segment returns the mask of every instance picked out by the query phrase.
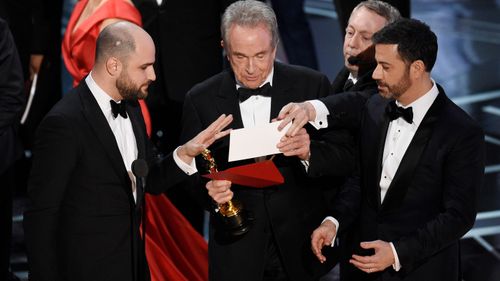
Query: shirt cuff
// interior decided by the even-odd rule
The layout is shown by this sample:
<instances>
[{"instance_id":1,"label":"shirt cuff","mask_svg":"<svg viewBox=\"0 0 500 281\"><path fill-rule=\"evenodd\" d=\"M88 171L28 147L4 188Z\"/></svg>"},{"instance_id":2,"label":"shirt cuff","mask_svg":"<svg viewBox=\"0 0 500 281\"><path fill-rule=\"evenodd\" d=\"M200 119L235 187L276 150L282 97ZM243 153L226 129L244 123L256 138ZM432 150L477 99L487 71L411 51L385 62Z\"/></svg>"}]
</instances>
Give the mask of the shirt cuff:
<instances>
[{"instance_id":1,"label":"shirt cuff","mask_svg":"<svg viewBox=\"0 0 500 281\"><path fill-rule=\"evenodd\" d=\"M395 261L393 265L392 264L393 269L397 272L401 269L402 266L401 265L395 248L392 242L390 242L390 244L394 257Z\"/></svg>"},{"instance_id":2,"label":"shirt cuff","mask_svg":"<svg viewBox=\"0 0 500 281\"><path fill-rule=\"evenodd\" d=\"M197 169L196 164L194 159L188 164L181 160L177 154L179 147L178 147L174 150L173 155L174 161L179 168L185 173L188 175L191 175L197 173Z\"/></svg>"},{"instance_id":3,"label":"shirt cuff","mask_svg":"<svg viewBox=\"0 0 500 281\"><path fill-rule=\"evenodd\" d=\"M308 122L312 125L312 126L318 130L320 129L327 128L328 124L327 117L330 113L328 109L324 103L318 100L310 100L306 102L308 102L314 107L316 114L316 119L313 121Z\"/></svg>"},{"instance_id":4,"label":"shirt cuff","mask_svg":"<svg viewBox=\"0 0 500 281\"><path fill-rule=\"evenodd\" d=\"M331 216L327 216L322 222L322 223L328 220L329 221L330 221L335 225L336 229L336 234L333 236L330 247L334 247L335 243L336 235L338 232L339 227L339 223L338 220Z\"/></svg>"}]
</instances>

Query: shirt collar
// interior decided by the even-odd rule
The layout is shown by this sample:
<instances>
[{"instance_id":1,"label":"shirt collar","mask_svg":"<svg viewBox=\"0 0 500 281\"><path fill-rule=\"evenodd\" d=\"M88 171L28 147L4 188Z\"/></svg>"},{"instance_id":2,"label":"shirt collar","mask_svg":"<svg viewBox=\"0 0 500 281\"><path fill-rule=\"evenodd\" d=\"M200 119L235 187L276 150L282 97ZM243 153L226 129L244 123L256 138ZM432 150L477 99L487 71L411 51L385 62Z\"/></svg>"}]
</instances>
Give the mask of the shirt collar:
<instances>
[{"instance_id":1,"label":"shirt collar","mask_svg":"<svg viewBox=\"0 0 500 281\"><path fill-rule=\"evenodd\" d=\"M349 76L348 79L352 80L353 84L356 84L358 80L358 78L356 78L351 74L353 73L349 72Z\"/></svg>"},{"instance_id":2,"label":"shirt collar","mask_svg":"<svg viewBox=\"0 0 500 281\"><path fill-rule=\"evenodd\" d=\"M261 87L267 83L268 83L272 86L273 77L274 73L274 65L273 67L268 75L266 79L259 87ZM236 89L239 89L240 87L244 87L242 83L236 78L235 77L236 83Z\"/></svg>"},{"instance_id":3,"label":"shirt collar","mask_svg":"<svg viewBox=\"0 0 500 281\"><path fill-rule=\"evenodd\" d=\"M85 81L90 90L97 102L100 108L106 117L107 119L111 118L111 107L110 100L112 100L112 98L99 86L97 84L93 78L92 77L92 73L91 71L87 77L86 77Z\"/></svg>"},{"instance_id":4,"label":"shirt collar","mask_svg":"<svg viewBox=\"0 0 500 281\"><path fill-rule=\"evenodd\" d=\"M425 94L417 99L407 106L402 106L396 99L396 105L404 107L402 108L412 107L413 117L413 123L418 127L422 121L425 115L431 106L438 95L439 91L437 88L435 81L431 78L433 85L431 89Z\"/></svg>"}]
</instances>

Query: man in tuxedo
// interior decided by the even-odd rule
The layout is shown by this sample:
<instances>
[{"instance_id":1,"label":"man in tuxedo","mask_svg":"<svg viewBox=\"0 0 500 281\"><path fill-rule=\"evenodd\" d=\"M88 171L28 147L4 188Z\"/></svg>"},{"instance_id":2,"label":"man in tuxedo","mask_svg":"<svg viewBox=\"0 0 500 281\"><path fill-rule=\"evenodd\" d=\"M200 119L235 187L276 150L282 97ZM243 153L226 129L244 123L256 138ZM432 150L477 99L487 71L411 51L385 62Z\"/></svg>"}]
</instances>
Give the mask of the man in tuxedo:
<instances>
[{"instance_id":1,"label":"man in tuxedo","mask_svg":"<svg viewBox=\"0 0 500 281\"><path fill-rule=\"evenodd\" d=\"M346 280L461 280L459 239L473 226L477 210L477 201L484 171L484 135L478 124L448 98L443 90L431 77L431 71L436 59L438 46L436 36L427 25L417 20L401 19L385 27L373 36L377 66L372 77L377 81L379 94L372 97L366 103L363 116L360 121L360 181L358 190L352 188L346 203L352 205L351 212L338 211L331 214L340 222L339 228L347 227L346 222L354 221L352 255L342 277ZM322 247L330 245L335 238L338 228L328 217L311 235L312 250L322 263L327 259L321 252Z\"/></svg>"},{"instance_id":2,"label":"man in tuxedo","mask_svg":"<svg viewBox=\"0 0 500 281\"><path fill-rule=\"evenodd\" d=\"M283 153L273 159L285 180L284 184L258 189L237 185L225 180L216 180L205 183L199 179L192 182L192 188L201 191L207 190L212 199L219 204L225 203L233 197L241 202L246 210L254 219L249 231L239 236L231 237L213 223L217 213L212 212L209 239L209 278L214 281L243 280L317 280L335 264L319 264L310 251L309 238L314 227L322 221L327 205L325 192L336 187L335 180L351 171L353 167L352 147L349 134L345 132L324 136L310 135L303 128L297 136L289 138L280 148ZM327 78L318 72L302 67L282 64L275 61L278 33L275 15L271 8L262 2L252 0L236 2L227 8L222 18L222 43L226 51L231 68L197 85L187 94L183 112L183 128L182 139L188 139L197 134L205 124L210 124L220 113L231 114L235 117L231 128L247 128L266 124L277 115L280 108L290 102L319 98L328 94L330 86ZM220 171L230 167L255 162L255 159L227 163L229 141L222 141L211 147L212 153ZM337 167L327 180L322 171L315 167L326 167L315 160L318 154L331 153L339 158L329 165ZM330 145L323 141L316 141L316 137L328 138Z\"/></svg>"},{"instance_id":3,"label":"man in tuxedo","mask_svg":"<svg viewBox=\"0 0 500 281\"><path fill-rule=\"evenodd\" d=\"M232 120L231 116L222 116L205 130L164 158L158 158L146 135L145 126L137 100L146 97L149 84L156 79L153 67L155 59L155 48L151 37L138 26L127 22L118 22L104 29L97 40L95 64L90 74L55 106L42 121L38 130L34 151L34 159L28 187L28 193L32 203L24 218L26 238L31 278L35 280L149 280L149 273L139 229L144 192L159 193L192 174L193 158L215 140L228 133L220 131ZM144 180L145 167L134 166L136 158L148 162L149 174ZM134 173L143 173L136 177Z\"/></svg>"},{"instance_id":4,"label":"man in tuxedo","mask_svg":"<svg viewBox=\"0 0 500 281\"><path fill-rule=\"evenodd\" d=\"M0 182L2 186L2 196L0 196L0 221L2 237L0 244L0 280L9 280L10 249L11 245L12 227L12 207L13 195L15 187L14 168L14 164L22 155L22 148L18 136L18 127L20 118L24 107L25 97L23 91L23 78L22 69L14 40L7 23L0 16L0 153L1 157L0 164Z\"/></svg>"},{"instance_id":5,"label":"man in tuxedo","mask_svg":"<svg viewBox=\"0 0 500 281\"><path fill-rule=\"evenodd\" d=\"M383 1L363 1L354 8L349 19L343 44L344 66L337 75L332 84L332 95L323 98L302 103L290 103L280 111L280 119L285 119L280 128L294 119L292 126L289 131L294 135L296 131L308 122L313 122L315 127L324 128L349 128L355 135L357 132L356 125L363 106L367 99L377 93L377 85L371 76L376 65L374 58L374 48L371 39L374 34L386 25L400 18L400 14L397 9ZM348 93L350 94L335 95L340 93ZM332 110L332 104L336 106Z\"/></svg>"}]
</instances>

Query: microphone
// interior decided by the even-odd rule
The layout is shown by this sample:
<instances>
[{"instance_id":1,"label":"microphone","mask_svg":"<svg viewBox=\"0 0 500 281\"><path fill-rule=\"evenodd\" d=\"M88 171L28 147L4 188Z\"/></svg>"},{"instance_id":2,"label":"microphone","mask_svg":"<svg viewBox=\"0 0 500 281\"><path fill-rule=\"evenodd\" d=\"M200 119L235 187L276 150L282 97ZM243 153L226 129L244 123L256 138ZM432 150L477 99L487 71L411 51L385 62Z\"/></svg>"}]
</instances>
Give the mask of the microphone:
<instances>
[{"instance_id":1,"label":"microphone","mask_svg":"<svg viewBox=\"0 0 500 281\"><path fill-rule=\"evenodd\" d=\"M361 60L358 56L352 56L347 59L347 60L349 64L354 65L360 65L358 64L362 61Z\"/></svg>"},{"instance_id":2,"label":"microphone","mask_svg":"<svg viewBox=\"0 0 500 281\"><path fill-rule=\"evenodd\" d=\"M137 179L137 186L138 186L142 189L141 196L144 191L145 193L146 183L146 177L148 174L149 170L147 162L143 159L137 159L132 162L132 172ZM139 195L138 198L139 200Z\"/></svg>"},{"instance_id":3,"label":"microphone","mask_svg":"<svg viewBox=\"0 0 500 281\"><path fill-rule=\"evenodd\" d=\"M149 170L147 162L143 159L137 159L132 162L132 170L133 174L137 177L146 177L147 175Z\"/></svg>"},{"instance_id":4,"label":"microphone","mask_svg":"<svg viewBox=\"0 0 500 281\"><path fill-rule=\"evenodd\" d=\"M349 64L358 66L358 77L362 76L366 73L370 72L371 71L375 68L377 64L375 58L375 45L372 44L372 45L365 50L358 54L359 55L349 57L347 60Z\"/></svg>"}]
</instances>

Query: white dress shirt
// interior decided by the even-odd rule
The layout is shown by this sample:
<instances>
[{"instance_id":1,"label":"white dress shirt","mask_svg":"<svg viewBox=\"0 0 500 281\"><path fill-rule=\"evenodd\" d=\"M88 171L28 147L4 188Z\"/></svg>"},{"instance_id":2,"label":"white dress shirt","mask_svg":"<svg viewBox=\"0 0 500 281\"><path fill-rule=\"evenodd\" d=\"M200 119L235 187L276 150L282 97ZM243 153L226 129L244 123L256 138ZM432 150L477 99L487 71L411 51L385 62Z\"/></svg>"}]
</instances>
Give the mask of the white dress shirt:
<instances>
[{"instance_id":1,"label":"white dress shirt","mask_svg":"<svg viewBox=\"0 0 500 281\"><path fill-rule=\"evenodd\" d=\"M258 95L253 95L243 102L239 103L242 120L244 128L249 128L254 127L258 125L268 124L270 120L271 108L271 97L267 97ZM268 75L266 79L259 87L261 87L267 83L268 83L272 86L273 75L274 73L274 67ZM236 79L236 89L239 89L241 87L245 87Z\"/></svg>"},{"instance_id":2,"label":"white dress shirt","mask_svg":"<svg viewBox=\"0 0 500 281\"><path fill-rule=\"evenodd\" d=\"M132 162L137 159L138 154L137 145L131 122L129 117L125 119L119 115L115 118L113 116L110 101L112 98L92 79L92 72L86 77L85 81L97 102L113 133L128 174L131 180L132 186L131 185L134 200L137 200L136 183L136 179L132 172ZM173 153L173 158L178 167L187 174L191 175L197 172L196 164L194 160L188 164L182 161L177 154L178 147Z\"/></svg>"}]
</instances>

